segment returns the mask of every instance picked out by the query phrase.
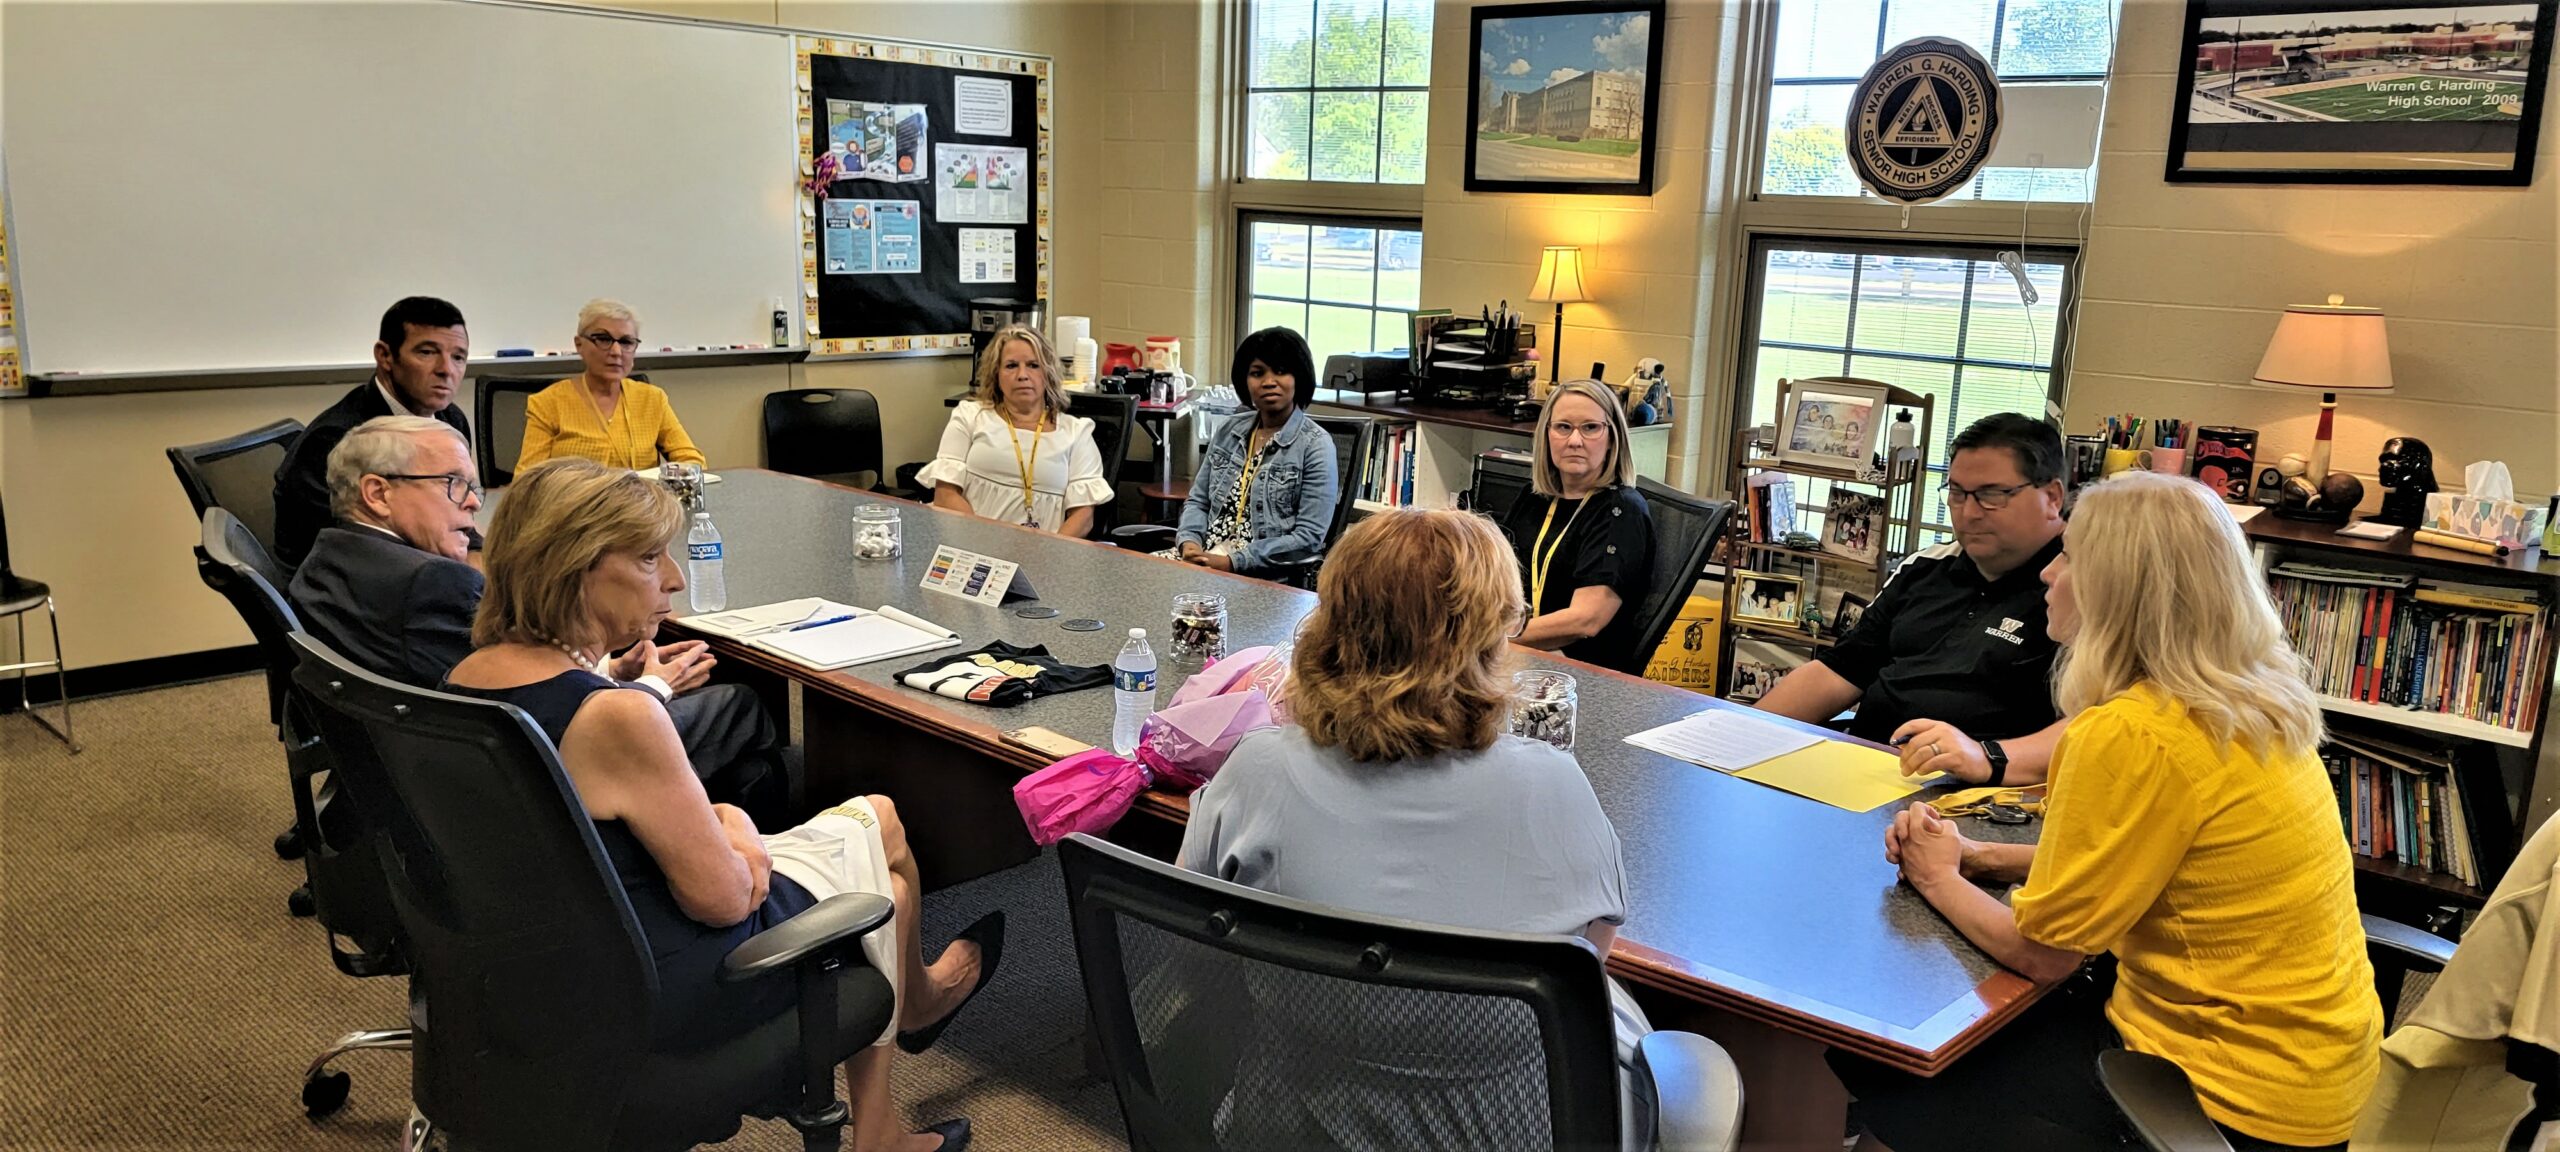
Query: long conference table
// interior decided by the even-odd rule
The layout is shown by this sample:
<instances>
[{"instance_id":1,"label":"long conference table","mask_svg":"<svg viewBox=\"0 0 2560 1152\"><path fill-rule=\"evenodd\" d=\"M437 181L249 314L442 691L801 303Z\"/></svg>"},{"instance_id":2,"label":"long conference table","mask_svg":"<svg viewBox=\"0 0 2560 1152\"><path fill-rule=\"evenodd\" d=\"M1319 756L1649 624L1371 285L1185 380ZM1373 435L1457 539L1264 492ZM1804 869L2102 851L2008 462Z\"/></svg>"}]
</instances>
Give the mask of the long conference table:
<instances>
[{"instance_id":1,"label":"long conference table","mask_svg":"<svg viewBox=\"0 0 2560 1152\"><path fill-rule=\"evenodd\" d=\"M1702 1031L1731 1050L1746 1079L1746 1147L1837 1150L1846 1096L1820 1060L1823 1048L1844 1049L1923 1076L1939 1072L2033 1002L2045 990L1990 960L1902 883L1880 849L1895 804L1855 814L1629 745L1621 737L1706 709L1740 706L1546 654L1524 653L1528 665L1569 671L1580 685L1576 756L1622 841L1629 912L1607 964L1637 994L1658 1027ZM732 609L815 595L870 608L892 604L959 632L965 652L991 641L1040 646L1070 664L1108 665L1133 627L1146 627L1160 657L1160 702L1181 682L1183 670L1164 659L1171 601L1178 592L1218 592L1228 605L1227 651L1288 640L1316 597L1305 591L782 474L730 468L705 491L726 546L727 603ZM897 802L928 887L943 886L1032 859L1037 854L1010 799L1012 784L1050 759L1002 736L1036 724L1094 746L1108 746L1114 702L1107 688L1042 697L1013 708L986 707L907 688L893 680L919 656L821 673L743 644L711 638L725 677L755 685L779 711L796 682L812 802L859 793L883 793ZM1039 619L919 587L937 545L1018 561L1051 618ZM1162 856L1177 842L1189 804L1178 794L1146 792L1113 837ZM855 508L890 503L903 514L904 552L894 560L856 561L851 542ZM2021 832L1969 820L1976 838L2023 839ZM1061 623L1081 617L1105 621L1100 631L1065 631Z\"/></svg>"}]
</instances>

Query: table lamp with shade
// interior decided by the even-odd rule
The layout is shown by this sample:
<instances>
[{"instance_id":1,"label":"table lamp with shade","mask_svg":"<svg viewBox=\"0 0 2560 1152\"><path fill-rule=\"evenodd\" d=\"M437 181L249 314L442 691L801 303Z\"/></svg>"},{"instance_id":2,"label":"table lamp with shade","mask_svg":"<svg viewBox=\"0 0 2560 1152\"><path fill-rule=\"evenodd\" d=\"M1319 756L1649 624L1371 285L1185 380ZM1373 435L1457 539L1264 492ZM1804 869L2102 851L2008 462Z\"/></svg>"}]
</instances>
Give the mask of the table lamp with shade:
<instances>
[{"instance_id":1,"label":"table lamp with shade","mask_svg":"<svg viewBox=\"0 0 2560 1152\"><path fill-rule=\"evenodd\" d=\"M1585 282L1580 248L1576 246L1551 246L1544 248L1535 285L1529 297L1531 302L1551 302L1555 304L1555 322L1554 339L1548 353L1551 365L1551 386L1560 380L1562 322L1565 303L1591 300Z\"/></svg>"},{"instance_id":2,"label":"table lamp with shade","mask_svg":"<svg viewBox=\"0 0 2560 1152\"><path fill-rule=\"evenodd\" d=\"M2342 295L2330 294L2325 305L2299 305L2286 308L2253 377L2257 382L2317 389L2322 393L2320 415L2306 478L2316 486L2329 473L2336 392L2348 390L2387 391L2394 387L2384 315L2379 309L2347 306Z\"/></svg>"}]
</instances>

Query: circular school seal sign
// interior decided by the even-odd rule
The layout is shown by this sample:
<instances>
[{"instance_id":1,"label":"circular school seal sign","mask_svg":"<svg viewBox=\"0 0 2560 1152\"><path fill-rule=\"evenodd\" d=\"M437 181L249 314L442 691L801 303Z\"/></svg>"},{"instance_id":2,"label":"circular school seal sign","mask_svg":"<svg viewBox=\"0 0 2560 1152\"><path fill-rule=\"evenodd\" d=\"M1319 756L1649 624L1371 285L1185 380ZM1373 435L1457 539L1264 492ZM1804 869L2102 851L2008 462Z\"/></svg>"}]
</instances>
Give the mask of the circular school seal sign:
<instances>
[{"instance_id":1,"label":"circular school seal sign","mask_svg":"<svg viewBox=\"0 0 2560 1152\"><path fill-rule=\"evenodd\" d=\"M1962 42L1925 36L1890 49L1861 79L1853 91L1846 128L1846 149L1852 168L1863 185L1881 197L1907 205L1932 202L1962 189L1988 159L2000 129L2000 94L1994 71L1983 57Z\"/></svg>"}]
</instances>

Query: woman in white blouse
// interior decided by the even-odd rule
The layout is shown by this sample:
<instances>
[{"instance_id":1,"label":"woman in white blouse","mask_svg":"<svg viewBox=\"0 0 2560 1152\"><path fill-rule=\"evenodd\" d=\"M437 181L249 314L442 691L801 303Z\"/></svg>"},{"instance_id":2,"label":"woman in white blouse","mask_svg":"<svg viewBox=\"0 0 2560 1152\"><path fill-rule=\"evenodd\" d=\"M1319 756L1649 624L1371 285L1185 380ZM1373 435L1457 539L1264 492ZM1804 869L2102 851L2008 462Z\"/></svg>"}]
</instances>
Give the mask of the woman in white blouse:
<instances>
[{"instance_id":1,"label":"woman in white blouse","mask_svg":"<svg viewBox=\"0 0 2560 1152\"><path fill-rule=\"evenodd\" d=\"M1074 537L1088 536L1093 524L1093 507L1113 499L1089 420L1068 414L1059 365L1047 341L1030 327L1008 326L995 333L981 359L971 396L959 402L947 425L935 459L917 473L920 482L932 484L936 506Z\"/></svg>"}]
</instances>

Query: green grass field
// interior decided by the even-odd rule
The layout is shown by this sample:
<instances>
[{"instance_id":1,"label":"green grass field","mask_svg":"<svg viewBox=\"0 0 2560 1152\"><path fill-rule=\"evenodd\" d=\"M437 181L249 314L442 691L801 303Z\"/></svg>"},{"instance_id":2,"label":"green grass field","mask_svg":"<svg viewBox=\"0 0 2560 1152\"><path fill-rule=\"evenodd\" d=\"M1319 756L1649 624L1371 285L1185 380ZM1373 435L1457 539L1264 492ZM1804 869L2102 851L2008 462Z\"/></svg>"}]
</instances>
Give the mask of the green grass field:
<instances>
[{"instance_id":1,"label":"green grass field","mask_svg":"<svg viewBox=\"0 0 2560 1152\"><path fill-rule=\"evenodd\" d=\"M2433 76L2417 80L2394 77L2384 83L2434 82L2438 91L2379 92L2362 85L2283 95L2259 95L2259 99L2353 122L2490 120L2512 119L2499 111L2499 104L2506 99L2521 99L2525 86L2521 83ZM2417 106L2393 106L2393 97L2421 101ZM2467 99L2468 103L2424 104L2429 100ZM2442 88L2448 82L2465 86L2448 92ZM2474 83L2486 88L2471 88Z\"/></svg>"}]
</instances>

